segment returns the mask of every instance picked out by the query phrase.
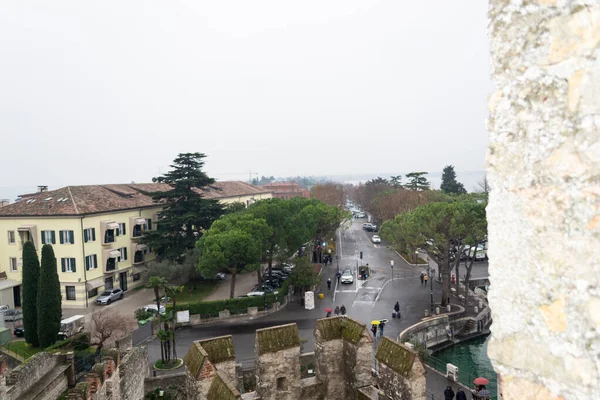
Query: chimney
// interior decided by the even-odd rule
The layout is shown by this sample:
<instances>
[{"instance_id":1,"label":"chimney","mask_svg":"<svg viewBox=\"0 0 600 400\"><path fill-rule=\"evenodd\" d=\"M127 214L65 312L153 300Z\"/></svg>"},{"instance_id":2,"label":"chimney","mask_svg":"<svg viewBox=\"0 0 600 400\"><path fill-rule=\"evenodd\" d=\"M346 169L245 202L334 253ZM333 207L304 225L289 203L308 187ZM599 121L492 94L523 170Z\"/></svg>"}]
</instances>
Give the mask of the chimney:
<instances>
[{"instance_id":1,"label":"chimney","mask_svg":"<svg viewBox=\"0 0 600 400\"><path fill-rule=\"evenodd\" d=\"M10 201L7 199L0 199L0 208L4 207L5 206L10 204Z\"/></svg>"},{"instance_id":2,"label":"chimney","mask_svg":"<svg viewBox=\"0 0 600 400\"><path fill-rule=\"evenodd\" d=\"M39 193L46 192L48 190L48 186L37 186L37 192Z\"/></svg>"}]
</instances>

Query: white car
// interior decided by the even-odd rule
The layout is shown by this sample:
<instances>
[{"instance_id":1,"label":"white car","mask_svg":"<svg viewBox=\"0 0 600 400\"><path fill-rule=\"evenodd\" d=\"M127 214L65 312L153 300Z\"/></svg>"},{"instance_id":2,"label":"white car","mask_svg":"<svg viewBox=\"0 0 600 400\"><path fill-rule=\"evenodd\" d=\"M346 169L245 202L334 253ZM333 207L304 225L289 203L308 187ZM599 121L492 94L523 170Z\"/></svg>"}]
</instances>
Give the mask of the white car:
<instances>
[{"instance_id":1,"label":"white car","mask_svg":"<svg viewBox=\"0 0 600 400\"><path fill-rule=\"evenodd\" d=\"M164 314L166 310L165 307L166 306L161 305L159 310L156 304L149 304L142 307L140 308L147 312L149 312L155 314L156 314L158 309L161 314Z\"/></svg>"},{"instance_id":2,"label":"white car","mask_svg":"<svg viewBox=\"0 0 600 400\"><path fill-rule=\"evenodd\" d=\"M381 238L377 235L373 235L371 240L372 240L373 243L381 243Z\"/></svg>"},{"instance_id":3,"label":"white car","mask_svg":"<svg viewBox=\"0 0 600 400\"><path fill-rule=\"evenodd\" d=\"M353 283L354 279L353 280L353 275L349 269L345 269L342 274L340 278L340 281L343 285L344 283L349 284Z\"/></svg>"}]
</instances>

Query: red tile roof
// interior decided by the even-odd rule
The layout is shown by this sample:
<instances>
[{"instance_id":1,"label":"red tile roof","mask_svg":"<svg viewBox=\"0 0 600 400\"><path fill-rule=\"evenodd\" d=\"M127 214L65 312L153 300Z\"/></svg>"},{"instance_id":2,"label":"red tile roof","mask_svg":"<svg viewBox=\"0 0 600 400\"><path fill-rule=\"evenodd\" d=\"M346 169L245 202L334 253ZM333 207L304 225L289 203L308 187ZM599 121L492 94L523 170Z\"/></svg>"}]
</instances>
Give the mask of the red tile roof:
<instances>
[{"instance_id":1,"label":"red tile roof","mask_svg":"<svg viewBox=\"0 0 600 400\"><path fill-rule=\"evenodd\" d=\"M170 186L162 183L133 183L131 184L114 184L100 185L68 186L56 190L26 195L19 201L0 208L0 217L33 216L83 215L157 206L149 195L153 192L169 190ZM215 182L212 188L201 191L206 199L221 199L240 196L270 193L268 190L239 181Z\"/></svg>"}]
</instances>

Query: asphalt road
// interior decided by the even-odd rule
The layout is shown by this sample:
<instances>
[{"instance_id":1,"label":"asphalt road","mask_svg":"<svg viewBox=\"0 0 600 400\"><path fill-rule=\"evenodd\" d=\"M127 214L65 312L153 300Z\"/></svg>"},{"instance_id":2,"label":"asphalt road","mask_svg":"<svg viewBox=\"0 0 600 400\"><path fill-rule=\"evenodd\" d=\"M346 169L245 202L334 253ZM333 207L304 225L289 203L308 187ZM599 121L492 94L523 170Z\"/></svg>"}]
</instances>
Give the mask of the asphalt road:
<instances>
[{"instance_id":1,"label":"asphalt road","mask_svg":"<svg viewBox=\"0 0 600 400\"><path fill-rule=\"evenodd\" d=\"M325 317L325 308L345 305L349 317L370 325L370 320L387 318L389 320L384 329L385 336L395 339L401 331L419 321L423 317L425 309L429 309L431 295L430 286L425 287L420 284L419 274L427 267L417 267L409 265L393 251L389 250L385 244L373 244L371 240L372 234L362 230L363 220L354 220L351 228L339 232L337 246L339 259L324 267L322 284L317 293L321 292L325 294L325 299L315 299L315 310L306 310L296 302L291 303L283 310L268 316L245 320L225 321L213 324L182 328L177 335L177 354L182 358L194 340L232 334L235 348L237 361L246 364L252 364L254 357L254 341L256 329L295 322L298 326L300 337L309 340L304 346L305 352L314 350L313 333L317 319ZM337 284L335 276L338 269L338 262L340 270L348 268L354 273L355 279L353 284ZM148 346L150 366L160 358L160 342L155 338ZM356 272L360 264L369 264L371 275L367 281L357 281ZM391 319L392 309L397 300L400 304L402 319ZM439 283L433 282L434 301L438 302L441 294ZM327 290L326 282L330 278L333 283L331 292ZM394 269L391 268L390 260L394 260ZM363 261L358 255L363 251ZM476 263L474 272L479 269Z\"/></svg>"}]
</instances>

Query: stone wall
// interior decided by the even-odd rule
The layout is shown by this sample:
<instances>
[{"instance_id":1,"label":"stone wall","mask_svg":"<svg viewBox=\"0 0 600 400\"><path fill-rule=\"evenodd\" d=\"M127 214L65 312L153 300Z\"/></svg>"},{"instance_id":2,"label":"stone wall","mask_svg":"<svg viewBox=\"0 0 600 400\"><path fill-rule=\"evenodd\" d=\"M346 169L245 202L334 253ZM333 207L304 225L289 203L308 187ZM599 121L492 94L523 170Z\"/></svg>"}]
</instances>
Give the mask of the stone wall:
<instances>
[{"instance_id":1,"label":"stone wall","mask_svg":"<svg viewBox=\"0 0 600 400\"><path fill-rule=\"evenodd\" d=\"M74 375L74 369L72 353L66 354L52 354L44 352L40 352L28 359L28 361L11 371L0 376L0 392L3 400L13 400L29 398L35 398L41 400L54 400L63 392L68 389L68 384L73 381Z\"/></svg>"},{"instance_id":2,"label":"stone wall","mask_svg":"<svg viewBox=\"0 0 600 400\"><path fill-rule=\"evenodd\" d=\"M148 372L148 356L147 349L144 345L143 347L135 347L128 351L122 359L119 367L120 385L121 400L134 400L143 399L145 395L144 385Z\"/></svg>"},{"instance_id":3,"label":"stone wall","mask_svg":"<svg viewBox=\"0 0 600 400\"><path fill-rule=\"evenodd\" d=\"M187 400L187 374L184 372L154 377L147 377L145 380L145 393L153 391L156 389L162 389L174 400Z\"/></svg>"},{"instance_id":4,"label":"stone wall","mask_svg":"<svg viewBox=\"0 0 600 400\"><path fill-rule=\"evenodd\" d=\"M384 337L381 340L375 356L378 364L378 376L377 380L379 388L390 398L397 399L402 399L425 400L426 396L426 371L425 367L420 360L417 353L401 344Z\"/></svg>"},{"instance_id":5,"label":"stone wall","mask_svg":"<svg viewBox=\"0 0 600 400\"><path fill-rule=\"evenodd\" d=\"M489 128L490 143L487 156L487 176L492 189L488 208L490 273L492 286L489 296L494 322L488 351L497 371L501 373L503 397L507 400L521 399L525 392L528 399L597 399L600 382L600 212L600 59L600 5L597 0L535 0L523 1L489 0L489 33L491 41L491 73L495 88L489 99Z\"/></svg>"}]
</instances>

